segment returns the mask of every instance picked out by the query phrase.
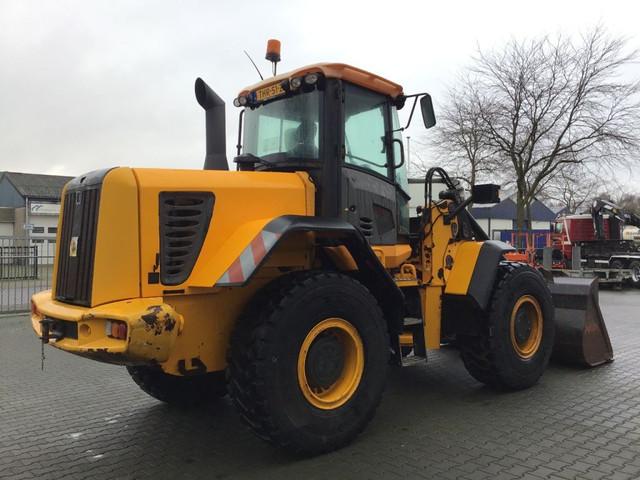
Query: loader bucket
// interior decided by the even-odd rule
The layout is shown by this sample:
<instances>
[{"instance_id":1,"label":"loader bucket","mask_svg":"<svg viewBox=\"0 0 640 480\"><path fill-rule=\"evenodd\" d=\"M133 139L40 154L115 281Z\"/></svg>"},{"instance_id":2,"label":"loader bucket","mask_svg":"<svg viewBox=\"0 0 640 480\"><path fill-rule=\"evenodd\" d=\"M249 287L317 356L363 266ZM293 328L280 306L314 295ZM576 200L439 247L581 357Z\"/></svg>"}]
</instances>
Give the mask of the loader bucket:
<instances>
[{"instance_id":1,"label":"loader bucket","mask_svg":"<svg viewBox=\"0 0 640 480\"><path fill-rule=\"evenodd\" d=\"M613 360L613 352L607 329L600 309L598 295L598 278L592 279L557 277L549 285L553 298L555 309L556 334L552 358L561 362L590 367L596 366Z\"/></svg>"}]
</instances>

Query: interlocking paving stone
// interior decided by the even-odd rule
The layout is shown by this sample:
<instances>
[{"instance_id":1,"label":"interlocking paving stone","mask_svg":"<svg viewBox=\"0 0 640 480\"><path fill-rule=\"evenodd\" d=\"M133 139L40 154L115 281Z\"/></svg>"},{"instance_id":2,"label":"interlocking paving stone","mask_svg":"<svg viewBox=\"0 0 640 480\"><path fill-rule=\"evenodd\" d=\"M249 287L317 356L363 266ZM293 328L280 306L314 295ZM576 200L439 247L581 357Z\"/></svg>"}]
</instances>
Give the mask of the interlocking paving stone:
<instances>
[{"instance_id":1,"label":"interlocking paving stone","mask_svg":"<svg viewBox=\"0 0 640 480\"><path fill-rule=\"evenodd\" d=\"M640 479L640 291L601 291L601 302L616 355L616 362L594 369L579 369L553 364L536 387L522 392L497 393L483 386L467 375L455 349L444 349L431 355L427 365L391 370L386 395L372 423L353 444L337 452L313 458L297 457L273 448L256 438L241 424L229 400L224 398L205 409L186 411L169 407L141 392L123 368L90 361L47 347L44 373L40 369L40 345L32 333L26 316L0 316L0 479L9 479L248 479L405 478L446 479Z\"/></svg>"}]
</instances>

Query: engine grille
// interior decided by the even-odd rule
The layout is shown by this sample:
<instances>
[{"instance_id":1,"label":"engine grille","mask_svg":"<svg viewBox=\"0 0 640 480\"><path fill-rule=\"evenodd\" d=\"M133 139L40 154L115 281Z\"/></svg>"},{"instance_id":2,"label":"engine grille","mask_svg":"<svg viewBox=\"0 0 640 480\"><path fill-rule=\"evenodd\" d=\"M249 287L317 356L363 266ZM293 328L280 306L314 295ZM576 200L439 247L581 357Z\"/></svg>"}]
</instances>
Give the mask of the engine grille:
<instances>
[{"instance_id":1,"label":"engine grille","mask_svg":"<svg viewBox=\"0 0 640 480\"><path fill-rule=\"evenodd\" d=\"M100 185L69 191L65 194L58 260L55 299L67 303L86 306L91 306L91 299L92 283L100 190Z\"/></svg>"},{"instance_id":2,"label":"engine grille","mask_svg":"<svg viewBox=\"0 0 640 480\"><path fill-rule=\"evenodd\" d=\"M161 192L159 198L160 230L160 271L161 283L165 285L177 285L183 283L189 276L199 254L210 223L215 199L212 192Z\"/></svg>"}]
</instances>

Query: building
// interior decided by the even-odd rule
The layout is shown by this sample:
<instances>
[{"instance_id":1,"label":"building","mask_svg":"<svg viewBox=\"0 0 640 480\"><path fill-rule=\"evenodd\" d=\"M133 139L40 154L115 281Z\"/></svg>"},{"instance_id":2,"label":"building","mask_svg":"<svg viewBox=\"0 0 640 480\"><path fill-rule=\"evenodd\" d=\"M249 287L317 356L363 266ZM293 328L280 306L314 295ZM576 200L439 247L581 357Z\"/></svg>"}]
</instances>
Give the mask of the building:
<instances>
[{"instance_id":1,"label":"building","mask_svg":"<svg viewBox=\"0 0 640 480\"><path fill-rule=\"evenodd\" d=\"M471 212L474 217L491 239L507 241L512 232L517 229L517 212L516 201L514 200L515 194L504 196L499 203L487 205L480 205L471 208ZM535 199L530 206L530 213L531 217L530 222L532 231L542 233L551 231L553 223L557 215L553 210L537 199Z\"/></svg>"},{"instance_id":2,"label":"building","mask_svg":"<svg viewBox=\"0 0 640 480\"><path fill-rule=\"evenodd\" d=\"M62 189L73 177L12 172L0 172L0 237L16 237L28 239L28 245L37 245L39 254L49 255L52 250L51 246L55 244Z\"/></svg>"},{"instance_id":3,"label":"building","mask_svg":"<svg viewBox=\"0 0 640 480\"><path fill-rule=\"evenodd\" d=\"M488 205L480 205L471 208L471 213L490 238L495 240L510 241L511 233L517 229L517 212L515 198L515 194L501 195L501 202ZM530 210L532 218L531 229L536 232L549 232L557 215L552 209L537 199L532 204ZM410 216L417 216L416 207L424 205L425 185L425 178L409 179L410 209ZM445 186L440 182L434 181L432 197L437 200L439 193Z\"/></svg>"}]
</instances>

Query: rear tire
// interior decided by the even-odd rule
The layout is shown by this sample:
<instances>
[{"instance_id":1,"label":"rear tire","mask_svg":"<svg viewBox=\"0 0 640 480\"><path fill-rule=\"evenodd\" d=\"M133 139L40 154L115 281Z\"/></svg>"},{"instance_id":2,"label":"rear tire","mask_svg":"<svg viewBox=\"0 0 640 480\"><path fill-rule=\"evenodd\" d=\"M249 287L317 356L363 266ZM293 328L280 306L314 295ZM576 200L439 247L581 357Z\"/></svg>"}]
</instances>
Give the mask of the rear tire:
<instances>
[{"instance_id":1,"label":"rear tire","mask_svg":"<svg viewBox=\"0 0 640 480\"><path fill-rule=\"evenodd\" d=\"M281 277L257 294L239 320L232 335L229 357L229 392L242 418L258 436L278 446L298 453L317 454L337 449L351 442L371 420L380 401L386 380L389 351L389 343L386 324L376 300L362 284L344 274L329 272L307 272Z\"/></svg>"},{"instance_id":2,"label":"rear tire","mask_svg":"<svg viewBox=\"0 0 640 480\"><path fill-rule=\"evenodd\" d=\"M144 392L157 399L166 403L182 407L194 407L209 403L226 394L226 382L224 372L213 372L201 375L187 376L181 376L171 375L163 372L160 367L140 366L126 367L133 380Z\"/></svg>"},{"instance_id":3,"label":"rear tire","mask_svg":"<svg viewBox=\"0 0 640 480\"><path fill-rule=\"evenodd\" d=\"M517 390L529 387L537 383L547 366L551 355L555 336L554 309L551 294L541 274L530 266L504 262L499 267L498 277L487 318L487 328L480 336L460 336L459 343L462 360L469 373L480 382L497 389Z\"/></svg>"},{"instance_id":4,"label":"rear tire","mask_svg":"<svg viewBox=\"0 0 640 480\"><path fill-rule=\"evenodd\" d=\"M610 264L610 269L623 269L624 267L622 261L618 260L612 260Z\"/></svg>"},{"instance_id":5,"label":"rear tire","mask_svg":"<svg viewBox=\"0 0 640 480\"><path fill-rule=\"evenodd\" d=\"M636 288L640 288L640 261L634 260L636 261L631 262L629 266L631 270L631 276L630 281L632 285Z\"/></svg>"}]
</instances>

